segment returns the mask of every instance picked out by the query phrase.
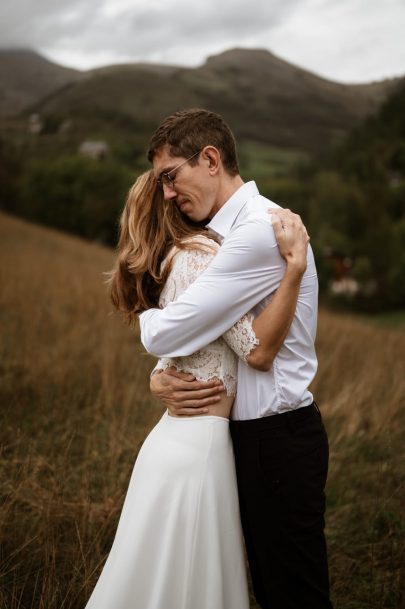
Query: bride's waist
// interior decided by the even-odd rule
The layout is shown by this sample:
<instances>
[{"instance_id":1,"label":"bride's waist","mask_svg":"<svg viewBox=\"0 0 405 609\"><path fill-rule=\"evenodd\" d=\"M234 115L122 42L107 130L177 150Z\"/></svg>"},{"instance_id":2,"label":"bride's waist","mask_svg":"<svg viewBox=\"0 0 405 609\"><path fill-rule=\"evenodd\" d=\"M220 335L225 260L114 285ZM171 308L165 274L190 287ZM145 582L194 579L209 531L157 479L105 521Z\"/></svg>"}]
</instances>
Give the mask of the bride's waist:
<instances>
[{"instance_id":1,"label":"bride's waist","mask_svg":"<svg viewBox=\"0 0 405 609\"><path fill-rule=\"evenodd\" d=\"M191 415L189 416L181 415L178 417L173 417L176 418L187 419L199 417L208 417L212 416L227 419L229 419L231 410L234 400L234 396L227 396L225 392L221 396L219 401L213 404L206 406L209 411L205 414Z\"/></svg>"}]
</instances>

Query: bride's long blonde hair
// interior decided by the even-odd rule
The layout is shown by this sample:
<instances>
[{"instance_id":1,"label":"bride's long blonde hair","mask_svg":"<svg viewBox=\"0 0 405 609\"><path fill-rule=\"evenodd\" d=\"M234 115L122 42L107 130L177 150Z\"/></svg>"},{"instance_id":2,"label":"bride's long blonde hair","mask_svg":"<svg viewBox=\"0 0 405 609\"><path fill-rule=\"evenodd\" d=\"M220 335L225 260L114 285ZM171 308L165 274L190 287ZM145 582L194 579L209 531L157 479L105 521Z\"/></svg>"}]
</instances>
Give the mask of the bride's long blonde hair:
<instances>
[{"instance_id":1,"label":"bride's long blonde hair","mask_svg":"<svg viewBox=\"0 0 405 609\"><path fill-rule=\"evenodd\" d=\"M173 246L180 248L198 248L198 243L185 243L184 240L193 236L203 234L206 229L193 223L182 214L174 202L164 200L162 191L158 186L151 170L139 177L129 191L120 221L120 234L117 249L117 258L115 267L110 274L110 295L115 308L122 313L126 322L131 325L135 322L137 314L149 308L159 306L159 297L170 270L170 261L162 267L162 263Z\"/></svg>"}]
</instances>

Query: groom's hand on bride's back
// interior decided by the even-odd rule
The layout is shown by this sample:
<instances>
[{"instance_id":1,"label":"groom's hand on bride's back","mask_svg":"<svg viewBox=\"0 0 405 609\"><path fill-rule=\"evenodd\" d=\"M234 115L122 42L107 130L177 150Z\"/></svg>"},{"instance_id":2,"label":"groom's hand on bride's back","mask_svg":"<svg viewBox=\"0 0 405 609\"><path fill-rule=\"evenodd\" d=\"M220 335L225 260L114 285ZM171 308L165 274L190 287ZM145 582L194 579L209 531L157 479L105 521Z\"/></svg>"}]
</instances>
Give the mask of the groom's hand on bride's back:
<instances>
[{"instance_id":1,"label":"groom's hand on bride's back","mask_svg":"<svg viewBox=\"0 0 405 609\"><path fill-rule=\"evenodd\" d=\"M150 389L152 394L163 402L173 416L185 416L207 414L209 411L208 407L218 402L220 398L220 393L224 391L223 385L219 380L203 381L197 381L193 375L191 374L178 371L174 368L168 368L163 371L158 371L153 374L150 381Z\"/></svg>"}]
</instances>

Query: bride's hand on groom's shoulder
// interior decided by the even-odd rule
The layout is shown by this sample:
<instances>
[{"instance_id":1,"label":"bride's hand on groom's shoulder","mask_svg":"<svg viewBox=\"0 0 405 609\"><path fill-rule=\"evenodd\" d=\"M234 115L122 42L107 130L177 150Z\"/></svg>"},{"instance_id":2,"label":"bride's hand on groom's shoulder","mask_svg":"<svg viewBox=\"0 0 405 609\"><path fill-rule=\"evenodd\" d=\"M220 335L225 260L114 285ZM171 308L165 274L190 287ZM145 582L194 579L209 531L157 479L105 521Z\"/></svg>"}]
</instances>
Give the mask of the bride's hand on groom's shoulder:
<instances>
[{"instance_id":1,"label":"bride's hand on groom's shoulder","mask_svg":"<svg viewBox=\"0 0 405 609\"><path fill-rule=\"evenodd\" d=\"M272 225L281 255L289 265L294 267L298 273L305 273L307 262L307 254L308 244L310 239L305 226L302 221L300 216L288 209L276 208L270 208L266 211L272 215Z\"/></svg>"},{"instance_id":2,"label":"bride's hand on groom's shoulder","mask_svg":"<svg viewBox=\"0 0 405 609\"><path fill-rule=\"evenodd\" d=\"M173 416L185 416L207 414L209 406L218 402L220 398L220 393L225 389L219 380L203 381L197 381L193 375L179 371L174 368L168 368L163 371L156 371L152 376L150 382L150 389L152 394L157 398L163 402Z\"/></svg>"}]
</instances>

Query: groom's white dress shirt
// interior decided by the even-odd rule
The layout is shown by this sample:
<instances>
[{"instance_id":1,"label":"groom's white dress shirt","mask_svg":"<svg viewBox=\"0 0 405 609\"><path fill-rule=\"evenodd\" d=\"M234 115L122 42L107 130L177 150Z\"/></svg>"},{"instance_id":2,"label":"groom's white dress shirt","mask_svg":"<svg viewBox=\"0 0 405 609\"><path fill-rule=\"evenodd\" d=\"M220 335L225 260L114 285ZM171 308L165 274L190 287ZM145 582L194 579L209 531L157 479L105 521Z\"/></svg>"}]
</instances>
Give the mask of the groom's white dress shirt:
<instances>
[{"instance_id":1,"label":"groom's white dress shirt","mask_svg":"<svg viewBox=\"0 0 405 609\"><path fill-rule=\"evenodd\" d=\"M219 337L251 309L255 316L265 307L278 287L284 274L285 262L280 254L272 226L271 215L266 211L271 207L280 207L259 194L255 182L248 182L238 189L222 207L210 222L208 228L219 236L222 242L221 248L209 266L181 296L163 309L150 309L140 315L141 339L147 351L158 357L173 357L190 355ZM290 411L311 404L314 399L308 388L317 371L317 360L314 346L317 318L318 283L312 250L308 247L308 265L302 281L295 315L286 339L268 372L255 371L239 359L237 394L231 415L236 420L252 419Z\"/></svg>"}]
</instances>

